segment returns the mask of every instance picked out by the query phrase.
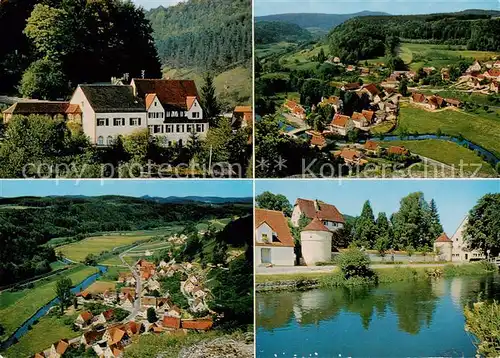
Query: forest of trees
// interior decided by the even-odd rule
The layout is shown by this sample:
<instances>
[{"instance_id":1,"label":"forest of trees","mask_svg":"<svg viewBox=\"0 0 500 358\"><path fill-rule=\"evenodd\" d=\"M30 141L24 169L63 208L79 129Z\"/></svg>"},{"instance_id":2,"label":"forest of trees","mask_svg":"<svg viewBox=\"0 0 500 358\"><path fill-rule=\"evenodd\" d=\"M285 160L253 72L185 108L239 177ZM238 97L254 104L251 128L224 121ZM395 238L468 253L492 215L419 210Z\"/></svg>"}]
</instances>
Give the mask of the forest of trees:
<instances>
[{"instance_id":1,"label":"forest of trees","mask_svg":"<svg viewBox=\"0 0 500 358\"><path fill-rule=\"evenodd\" d=\"M248 62L252 56L252 9L250 0L193 0L167 8L159 7L146 12L146 17L151 21L151 25L154 31L153 35L160 58L163 64L172 67L193 67L208 71L221 72L229 67Z\"/></svg>"},{"instance_id":2,"label":"forest of trees","mask_svg":"<svg viewBox=\"0 0 500 358\"><path fill-rule=\"evenodd\" d=\"M329 39L331 54L342 58L342 62L353 63L361 60L383 56L387 54L387 46L392 38L426 41L433 43L455 45L464 45L470 50L493 51L500 51L500 38L498 34L500 30L500 19L494 19L487 15L477 15L467 14L463 15L449 14L437 15L389 16L371 16L352 19L333 29L329 35Z\"/></svg>"},{"instance_id":3,"label":"forest of trees","mask_svg":"<svg viewBox=\"0 0 500 358\"><path fill-rule=\"evenodd\" d=\"M0 51L0 92L16 94L17 85L21 95L41 99L52 99L65 98L71 94L76 84L109 81L112 76L120 77L127 72L130 78L140 77L143 70L148 78L155 78L161 75L160 64L153 41L151 27L142 9L136 7L133 3L119 0L99 0L95 1L77 0L9 0L3 1L0 11L0 31L10 36L2 36Z\"/></svg>"},{"instance_id":4,"label":"forest of trees","mask_svg":"<svg viewBox=\"0 0 500 358\"><path fill-rule=\"evenodd\" d=\"M276 21L264 21L255 23L255 44L265 44L283 42L299 42L312 40L313 36L308 30L304 29L297 25L289 23Z\"/></svg>"},{"instance_id":5,"label":"forest of trees","mask_svg":"<svg viewBox=\"0 0 500 358\"><path fill-rule=\"evenodd\" d=\"M105 231L120 231L149 229L164 226L171 223L246 215L251 208L251 204L227 204L221 205L194 203L176 204L165 204L145 199L114 196L105 196L101 197L28 197L0 199L0 257L0 286L32 277L50 271L49 264L55 260L54 249L45 245L50 239L58 237L72 237L76 240L82 239L88 234Z\"/></svg>"}]
</instances>

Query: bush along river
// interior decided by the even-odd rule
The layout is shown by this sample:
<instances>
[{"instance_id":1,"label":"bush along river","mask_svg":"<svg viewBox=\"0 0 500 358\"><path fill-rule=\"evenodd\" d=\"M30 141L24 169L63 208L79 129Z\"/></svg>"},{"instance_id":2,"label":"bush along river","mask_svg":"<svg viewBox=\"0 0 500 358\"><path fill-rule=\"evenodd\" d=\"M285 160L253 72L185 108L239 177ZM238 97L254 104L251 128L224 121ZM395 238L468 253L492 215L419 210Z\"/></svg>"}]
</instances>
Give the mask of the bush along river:
<instances>
[{"instance_id":1,"label":"bush along river","mask_svg":"<svg viewBox=\"0 0 500 358\"><path fill-rule=\"evenodd\" d=\"M465 322L463 310L466 305L482 300L500 299L500 275L495 275L476 276L423 280L366 286L330 288L319 288L305 291L258 293L256 299L257 329L256 333L257 357L410 357L472 357L476 355L475 338L464 330Z\"/></svg>"},{"instance_id":2,"label":"bush along river","mask_svg":"<svg viewBox=\"0 0 500 358\"><path fill-rule=\"evenodd\" d=\"M49 310L54 306L59 304L59 298L55 298L42 307L31 317L22 324L8 339L1 343L0 350L5 350L17 342L23 335L27 333L30 327L38 320L48 313ZM105 273L109 269L105 266L101 266L97 266L98 272L88 277L83 281L76 286L71 289L71 292L75 294L84 290L92 284L97 281L97 279Z\"/></svg>"}]
</instances>

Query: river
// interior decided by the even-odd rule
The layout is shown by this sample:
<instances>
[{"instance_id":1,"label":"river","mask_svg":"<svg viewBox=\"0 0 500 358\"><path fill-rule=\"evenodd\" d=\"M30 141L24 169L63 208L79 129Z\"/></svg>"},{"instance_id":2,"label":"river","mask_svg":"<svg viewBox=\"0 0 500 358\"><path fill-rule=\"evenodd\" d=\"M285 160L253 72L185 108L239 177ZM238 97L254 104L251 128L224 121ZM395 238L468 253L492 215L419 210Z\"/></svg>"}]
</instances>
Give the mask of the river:
<instances>
[{"instance_id":1,"label":"river","mask_svg":"<svg viewBox=\"0 0 500 358\"><path fill-rule=\"evenodd\" d=\"M257 357L406 357L410 356L431 357L471 357L475 355L474 337L464 331L463 305L477 301L479 295L489 299L500 299L500 275L465 277L387 284L382 284L376 287L359 287L352 289L340 288L290 292L278 292L257 294L256 310L257 316Z\"/></svg>"},{"instance_id":2,"label":"river","mask_svg":"<svg viewBox=\"0 0 500 358\"><path fill-rule=\"evenodd\" d=\"M1 350L4 350L11 346L25 334L28 332L29 328L33 323L41 318L55 305L59 304L59 298L55 298L42 307L31 317L22 324L6 341L2 342ZM84 290L92 284L104 273L109 269L105 266L96 266L99 270L98 272L88 277L83 281L76 286L71 289L71 292L75 294Z\"/></svg>"}]
</instances>

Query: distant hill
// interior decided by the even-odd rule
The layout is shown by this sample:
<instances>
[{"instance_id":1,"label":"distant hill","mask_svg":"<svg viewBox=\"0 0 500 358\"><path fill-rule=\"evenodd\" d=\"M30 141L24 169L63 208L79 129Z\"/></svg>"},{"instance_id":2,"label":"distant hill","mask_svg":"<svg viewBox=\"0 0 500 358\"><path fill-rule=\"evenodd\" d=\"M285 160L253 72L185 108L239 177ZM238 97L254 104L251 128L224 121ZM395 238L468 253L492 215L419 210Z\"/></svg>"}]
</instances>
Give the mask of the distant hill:
<instances>
[{"instance_id":1,"label":"distant hill","mask_svg":"<svg viewBox=\"0 0 500 358\"><path fill-rule=\"evenodd\" d=\"M298 42L312 40L313 38L312 34L307 30L295 24L278 21L263 21L255 23L255 44L264 44L280 42Z\"/></svg>"},{"instance_id":2,"label":"distant hill","mask_svg":"<svg viewBox=\"0 0 500 358\"><path fill-rule=\"evenodd\" d=\"M167 8L160 7L146 11L146 18L150 20L153 30L153 35L160 59L166 67L193 67L220 72L251 59L252 53L252 19L251 0L189 0Z\"/></svg>"},{"instance_id":3,"label":"distant hill","mask_svg":"<svg viewBox=\"0 0 500 358\"><path fill-rule=\"evenodd\" d=\"M327 31L335 27L352 18L362 16L380 16L389 15L388 13L380 12L363 11L358 13L348 14L334 14L312 13L295 13L279 14L256 17L255 19L257 23L265 21L284 22L297 25L305 29L312 28Z\"/></svg>"},{"instance_id":4,"label":"distant hill","mask_svg":"<svg viewBox=\"0 0 500 358\"><path fill-rule=\"evenodd\" d=\"M214 204L244 203L253 203L253 197L229 197L225 198L221 197L209 197L193 196L181 197L171 196L163 198L164 197L156 197L144 196L141 198L148 200L154 201L160 203L179 203L194 202Z\"/></svg>"}]
</instances>

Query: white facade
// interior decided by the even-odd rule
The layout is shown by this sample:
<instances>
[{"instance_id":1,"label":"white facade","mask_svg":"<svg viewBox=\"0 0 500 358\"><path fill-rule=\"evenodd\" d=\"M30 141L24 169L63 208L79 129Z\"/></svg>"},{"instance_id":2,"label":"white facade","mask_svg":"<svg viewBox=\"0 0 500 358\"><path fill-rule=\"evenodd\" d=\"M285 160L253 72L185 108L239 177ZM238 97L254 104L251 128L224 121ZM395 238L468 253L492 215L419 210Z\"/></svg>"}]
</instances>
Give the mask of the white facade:
<instances>
[{"instance_id":1,"label":"white facade","mask_svg":"<svg viewBox=\"0 0 500 358\"><path fill-rule=\"evenodd\" d=\"M272 243L272 239L276 234L272 229L267 223L263 223L257 228L256 233L256 242L259 243L269 244Z\"/></svg>"},{"instance_id":2,"label":"white facade","mask_svg":"<svg viewBox=\"0 0 500 358\"><path fill-rule=\"evenodd\" d=\"M302 255L306 265L314 265L319 262L330 262L332 257L332 233L325 231L301 231L301 239Z\"/></svg>"},{"instance_id":3,"label":"white facade","mask_svg":"<svg viewBox=\"0 0 500 358\"><path fill-rule=\"evenodd\" d=\"M439 254L434 257L438 261L452 261L452 258L453 246L452 242L435 242L434 245L434 251L438 253Z\"/></svg>"},{"instance_id":4,"label":"white facade","mask_svg":"<svg viewBox=\"0 0 500 358\"><path fill-rule=\"evenodd\" d=\"M467 262L471 260L478 260L486 258L483 253L477 250L470 250L464 238L465 233L465 229L467 222L467 216L461 223L459 227L451 239L453 241L452 254L452 262Z\"/></svg>"},{"instance_id":5,"label":"white facade","mask_svg":"<svg viewBox=\"0 0 500 358\"><path fill-rule=\"evenodd\" d=\"M83 131L90 139L91 143L99 145L110 145L120 135L128 135L138 130L147 129L146 112L118 113L96 113L80 87L78 87L70 100L71 104L79 105L82 111L82 127Z\"/></svg>"},{"instance_id":6,"label":"white facade","mask_svg":"<svg viewBox=\"0 0 500 358\"><path fill-rule=\"evenodd\" d=\"M261 246L257 244L255 248L255 265L263 265L270 264L278 266L294 266L294 260L295 256L293 247L279 246L265 245L267 246Z\"/></svg>"},{"instance_id":7,"label":"white facade","mask_svg":"<svg viewBox=\"0 0 500 358\"><path fill-rule=\"evenodd\" d=\"M300 209L299 205L295 205L292 213L291 220L293 226L298 227L299 225L299 221L301 217L302 213ZM343 228L344 224L339 222L335 222L324 220L322 220L322 223L332 232Z\"/></svg>"}]
</instances>

